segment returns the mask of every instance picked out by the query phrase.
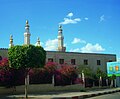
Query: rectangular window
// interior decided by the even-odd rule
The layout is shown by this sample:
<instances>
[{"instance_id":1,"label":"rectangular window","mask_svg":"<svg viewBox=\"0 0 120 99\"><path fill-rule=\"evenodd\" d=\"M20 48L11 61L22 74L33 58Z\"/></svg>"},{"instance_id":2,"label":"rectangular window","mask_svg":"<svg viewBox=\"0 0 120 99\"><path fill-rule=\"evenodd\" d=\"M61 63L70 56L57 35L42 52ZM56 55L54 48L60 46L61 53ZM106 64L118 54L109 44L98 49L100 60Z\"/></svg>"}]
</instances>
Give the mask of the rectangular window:
<instances>
[{"instance_id":1,"label":"rectangular window","mask_svg":"<svg viewBox=\"0 0 120 99\"><path fill-rule=\"evenodd\" d=\"M97 65L101 65L101 61L99 60L97 60Z\"/></svg>"},{"instance_id":2,"label":"rectangular window","mask_svg":"<svg viewBox=\"0 0 120 99\"><path fill-rule=\"evenodd\" d=\"M73 65L77 64L75 62L75 59L71 59L71 64Z\"/></svg>"},{"instance_id":3,"label":"rectangular window","mask_svg":"<svg viewBox=\"0 0 120 99\"><path fill-rule=\"evenodd\" d=\"M2 56L0 56L0 62L2 60Z\"/></svg>"},{"instance_id":4,"label":"rectangular window","mask_svg":"<svg viewBox=\"0 0 120 99\"><path fill-rule=\"evenodd\" d=\"M48 58L48 62L53 62L53 58Z\"/></svg>"},{"instance_id":5,"label":"rectangular window","mask_svg":"<svg viewBox=\"0 0 120 99\"><path fill-rule=\"evenodd\" d=\"M64 59L59 59L59 64L64 64Z\"/></svg>"},{"instance_id":6,"label":"rectangular window","mask_svg":"<svg viewBox=\"0 0 120 99\"><path fill-rule=\"evenodd\" d=\"M84 65L88 65L88 60L86 58L84 61Z\"/></svg>"},{"instance_id":7,"label":"rectangular window","mask_svg":"<svg viewBox=\"0 0 120 99\"><path fill-rule=\"evenodd\" d=\"M112 62L112 60L109 60L109 62Z\"/></svg>"}]
</instances>

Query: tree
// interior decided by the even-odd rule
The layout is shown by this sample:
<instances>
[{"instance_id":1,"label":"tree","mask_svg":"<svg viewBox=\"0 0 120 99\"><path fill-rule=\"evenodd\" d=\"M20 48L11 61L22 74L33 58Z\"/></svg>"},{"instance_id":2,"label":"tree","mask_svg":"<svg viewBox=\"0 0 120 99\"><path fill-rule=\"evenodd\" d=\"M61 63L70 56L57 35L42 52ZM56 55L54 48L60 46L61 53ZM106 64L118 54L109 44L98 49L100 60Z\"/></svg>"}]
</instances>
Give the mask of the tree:
<instances>
[{"instance_id":1,"label":"tree","mask_svg":"<svg viewBox=\"0 0 120 99\"><path fill-rule=\"evenodd\" d=\"M102 84L103 82L104 81L102 80L107 78L107 74L104 72L99 68L97 68L96 75L99 80L99 88Z\"/></svg>"},{"instance_id":2,"label":"tree","mask_svg":"<svg viewBox=\"0 0 120 99\"><path fill-rule=\"evenodd\" d=\"M46 52L41 46L27 45L19 46L21 45L17 45L15 46L14 46L10 48L9 48L8 52L9 64L11 68L18 69L24 69L25 71L25 94L26 98L28 97L27 94L27 77L28 73L31 68L40 68L44 66L46 57Z\"/></svg>"},{"instance_id":3,"label":"tree","mask_svg":"<svg viewBox=\"0 0 120 99\"><path fill-rule=\"evenodd\" d=\"M94 73L93 72L93 71L90 67L82 65L78 67L78 73L81 74L83 72L85 76L85 77L89 78L93 78Z\"/></svg>"},{"instance_id":4,"label":"tree","mask_svg":"<svg viewBox=\"0 0 120 99\"><path fill-rule=\"evenodd\" d=\"M113 87L114 81L116 79L116 75L114 74L113 73L111 77L110 75L111 82L110 87ZM115 85L116 87L116 82Z\"/></svg>"},{"instance_id":5,"label":"tree","mask_svg":"<svg viewBox=\"0 0 120 99\"><path fill-rule=\"evenodd\" d=\"M94 85L95 75L94 71L88 66L84 65L82 65L78 66L78 67L77 71L78 69L78 74L82 74L82 79L84 86L87 86L85 87L89 86L89 87Z\"/></svg>"}]
</instances>

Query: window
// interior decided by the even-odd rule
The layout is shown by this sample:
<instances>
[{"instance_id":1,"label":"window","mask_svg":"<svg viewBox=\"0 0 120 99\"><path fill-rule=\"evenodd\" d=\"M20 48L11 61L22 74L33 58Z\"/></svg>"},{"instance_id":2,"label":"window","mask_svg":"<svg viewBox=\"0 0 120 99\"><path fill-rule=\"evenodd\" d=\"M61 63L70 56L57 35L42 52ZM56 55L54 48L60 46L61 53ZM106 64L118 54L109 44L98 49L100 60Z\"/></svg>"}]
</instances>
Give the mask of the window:
<instances>
[{"instance_id":1,"label":"window","mask_svg":"<svg viewBox=\"0 0 120 99\"><path fill-rule=\"evenodd\" d=\"M53 62L53 58L48 58L48 62Z\"/></svg>"},{"instance_id":2,"label":"window","mask_svg":"<svg viewBox=\"0 0 120 99\"><path fill-rule=\"evenodd\" d=\"M64 59L59 59L59 64L64 64Z\"/></svg>"},{"instance_id":3,"label":"window","mask_svg":"<svg viewBox=\"0 0 120 99\"><path fill-rule=\"evenodd\" d=\"M112 62L112 60L109 60L109 62Z\"/></svg>"},{"instance_id":4,"label":"window","mask_svg":"<svg viewBox=\"0 0 120 99\"><path fill-rule=\"evenodd\" d=\"M0 60L2 60L2 56L0 56Z\"/></svg>"},{"instance_id":5,"label":"window","mask_svg":"<svg viewBox=\"0 0 120 99\"><path fill-rule=\"evenodd\" d=\"M99 60L97 60L97 65L101 65L101 61Z\"/></svg>"},{"instance_id":6,"label":"window","mask_svg":"<svg viewBox=\"0 0 120 99\"><path fill-rule=\"evenodd\" d=\"M88 60L86 58L84 61L84 65L88 65Z\"/></svg>"},{"instance_id":7,"label":"window","mask_svg":"<svg viewBox=\"0 0 120 99\"><path fill-rule=\"evenodd\" d=\"M73 65L77 64L75 62L75 59L71 59L71 64Z\"/></svg>"}]
</instances>

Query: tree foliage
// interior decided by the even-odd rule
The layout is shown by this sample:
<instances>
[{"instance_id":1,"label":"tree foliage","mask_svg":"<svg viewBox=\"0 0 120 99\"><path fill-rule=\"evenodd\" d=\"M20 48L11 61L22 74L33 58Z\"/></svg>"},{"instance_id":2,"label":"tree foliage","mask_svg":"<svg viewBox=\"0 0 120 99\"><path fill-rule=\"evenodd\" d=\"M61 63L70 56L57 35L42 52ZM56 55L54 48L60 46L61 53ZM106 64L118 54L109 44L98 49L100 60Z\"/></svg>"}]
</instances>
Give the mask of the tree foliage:
<instances>
[{"instance_id":1,"label":"tree foliage","mask_svg":"<svg viewBox=\"0 0 120 99\"><path fill-rule=\"evenodd\" d=\"M111 77L110 75L110 79L112 80L116 79L116 75L114 74L113 73Z\"/></svg>"},{"instance_id":2,"label":"tree foliage","mask_svg":"<svg viewBox=\"0 0 120 99\"><path fill-rule=\"evenodd\" d=\"M93 78L94 74L94 71L89 67L84 65L80 65L82 66L79 66L77 70L78 70L78 73L81 74L83 72L85 76L85 77L89 78Z\"/></svg>"},{"instance_id":3,"label":"tree foliage","mask_svg":"<svg viewBox=\"0 0 120 99\"><path fill-rule=\"evenodd\" d=\"M100 77L100 76L104 78L107 78L107 74L104 72L99 68L97 68L96 75L99 79Z\"/></svg>"},{"instance_id":4,"label":"tree foliage","mask_svg":"<svg viewBox=\"0 0 120 99\"><path fill-rule=\"evenodd\" d=\"M46 53L44 49L42 47L31 45L27 45L19 46L21 45L17 45L12 47L8 50L8 55L10 67L17 69L20 68L29 68L42 67L44 66L46 57Z\"/></svg>"},{"instance_id":5,"label":"tree foliage","mask_svg":"<svg viewBox=\"0 0 120 99\"><path fill-rule=\"evenodd\" d=\"M28 73L31 68L44 67L46 56L46 52L43 48L39 46L29 45L22 45L24 46L16 45L18 46L14 46L9 49L8 52L9 63L10 67L14 68L15 69L20 69L20 68L25 70L25 95L26 99L28 98L27 92L28 80Z\"/></svg>"}]
</instances>

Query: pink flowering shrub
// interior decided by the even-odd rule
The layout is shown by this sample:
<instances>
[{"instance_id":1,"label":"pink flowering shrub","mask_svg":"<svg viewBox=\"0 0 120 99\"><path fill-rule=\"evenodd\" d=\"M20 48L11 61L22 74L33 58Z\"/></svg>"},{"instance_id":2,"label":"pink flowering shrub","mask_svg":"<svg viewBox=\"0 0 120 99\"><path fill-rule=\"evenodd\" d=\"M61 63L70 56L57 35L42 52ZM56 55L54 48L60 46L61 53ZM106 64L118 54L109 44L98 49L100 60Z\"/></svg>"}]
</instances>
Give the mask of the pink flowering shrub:
<instances>
[{"instance_id":1,"label":"pink flowering shrub","mask_svg":"<svg viewBox=\"0 0 120 99\"><path fill-rule=\"evenodd\" d=\"M60 67L57 71L56 69L55 77L55 81L56 85L63 85L74 84L74 82L73 82L77 77L77 73L75 68L69 65L65 65L67 64L63 65L62 64L61 69Z\"/></svg>"},{"instance_id":2,"label":"pink flowering shrub","mask_svg":"<svg viewBox=\"0 0 120 99\"><path fill-rule=\"evenodd\" d=\"M30 75L30 83L52 83L52 77L54 74L54 81L55 85L67 85L73 83L74 83L74 81L77 77L77 73L75 68L71 66L64 64L66 65L59 66L62 68L57 69L57 65L59 65L53 62L49 62L43 67L45 68L38 68L40 69L34 68L36 69L31 69L29 73Z\"/></svg>"},{"instance_id":3,"label":"pink flowering shrub","mask_svg":"<svg viewBox=\"0 0 120 99\"><path fill-rule=\"evenodd\" d=\"M55 72L56 68L56 66L57 64L53 62L47 62L45 66L44 65L44 69L48 72L52 74Z\"/></svg>"},{"instance_id":4,"label":"pink flowering shrub","mask_svg":"<svg viewBox=\"0 0 120 99\"><path fill-rule=\"evenodd\" d=\"M76 81L77 75L77 73L75 68L67 64L64 64L60 65L59 63L59 67L61 67L57 69L58 64L57 64L53 62L47 62L44 67L45 68L36 68L30 69L29 74L30 83L33 84L39 84L52 83L52 78L54 74L54 81L55 85L65 85L77 83L79 82L78 78ZM24 83L25 74L25 70L23 69L14 69L9 67L9 63L7 58L3 58L0 62L0 85L9 86L23 85Z\"/></svg>"},{"instance_id":5,"label":"pink flowering shrub","mask_svg":"<svg viewBox=\"0 0 120 99\"><path fill-rule=\"evenodd\" d=\"M52 83L52 77L56 69L56 64L53 62L47 62L44 67L45 68L37 68L31 69L29 73L30 77L30 83Z\"/></svg>"},{"instance_id":6,"label":"pink flowering shrub","mask_svg":"<svg viewBox=\"0 0 120 99\"><path fill-rule=\"evenodd\" d=\"M24 70L22 69L14 69L9 67L9 63L7 58L2 58L4 59L0 60L0 85L8 87L17 85L24 84Z\"/></svg>"},{"instance_id":7,"label":"pink flowering shrub","mask_svg":"<svg viewBox=\"0 0 120 99\"><path fill-rule=\"evenodd\" d=\"M7 58L2 58L4 59L0 60L0 69L4 69L5 70L9 69L9 65L8 60Z\"/></svg>"},{"instance_id":8,"label":"pink flowering shrub","mask_svg":"<svg viewBox=\"0 0 120 99\"><path fill-rule=\"evenodd\" d=\"M7 82L10 82L12 75L11 70L10 72L8 60L7 58L2 58L4 59L0 60L0 83L1 85L5 85L9 83Z\"/></svg>"}]
</instances>

